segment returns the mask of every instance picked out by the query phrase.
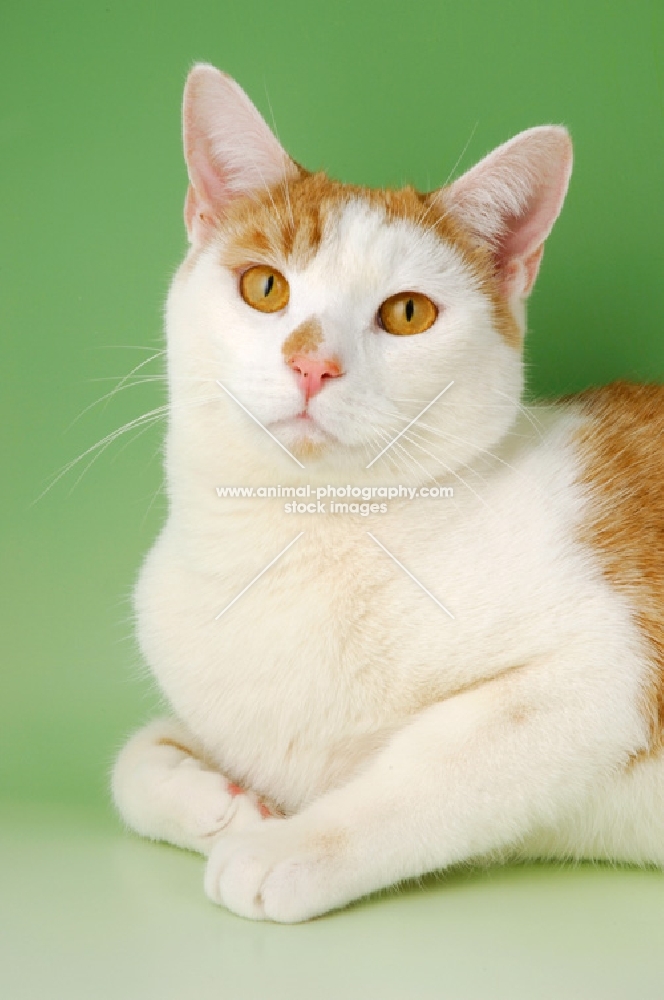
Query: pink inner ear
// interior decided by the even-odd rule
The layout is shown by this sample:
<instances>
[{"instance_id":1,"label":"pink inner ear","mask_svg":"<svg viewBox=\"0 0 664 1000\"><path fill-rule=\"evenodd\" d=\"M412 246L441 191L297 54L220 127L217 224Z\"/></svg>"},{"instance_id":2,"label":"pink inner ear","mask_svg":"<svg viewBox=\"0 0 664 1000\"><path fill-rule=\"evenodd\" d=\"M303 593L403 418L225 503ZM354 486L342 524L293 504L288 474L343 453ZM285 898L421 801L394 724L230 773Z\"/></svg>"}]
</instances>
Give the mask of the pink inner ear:
<instances>
[{"instance_id":1,"label":"pink inner ear","mask_svg":"<svg viewBox=\"0 0 664 1000\"><path fill-rule=\"evenodd\" d=\"M210 157L203 152L195 150L189 155L189 167L191 175L195 178L195 191L199 204L199 211L207 209L214 215L215 207L220 208L229 197L229 190L223 174L215 169Z\"/></svg>"},{"instance_id":2,"label":"pink inner ear","mask_svg":"<svg viewBox=\"0 0 664 1000\"><path fill-rule=\"evenodd\" d=\"M518 290L519 297L524 298L529 295L536 280L544 250L544 243L556 220L565 197L569 176L565 171L547 179L537 188L528 201L526 211L519 217L510 217L505 226L505 236L499 241L500 247L497 256L498 267L501 274L501 281L505 294L509 296Z\"/></svg>"},{"instance_id":3,"label":"pink inner ear","mask_svg":"<svg viewBox=\"0 0 664 1000\"><path fill-rule=\"evenodd\" d=\"M515 257L527 256L541 245L548 236L559 213L567 188L568 178L564 175L550 179L548 184L542 184L529 198L525 212L517 217L513 216L505 220L505 236L501 240L500 258L505 260Z\"/></svg>"},{"instance_id":4,"label":"pink inner ear","mask_svg":"<svg viewBox=\"0 0 664 1000\"><path fill-rule=\"evenodd\" d=\"M542 255L543 244L550 232L563 204L572 165L571 142L565 129L555 126L544 126L523 132L491 153L449 188L449 201L456 216L479 241L489 245L494 253L502 286L507 295L517 291L522 298L528 294L536 277Z\"/></svg>"},{"instance_id":5,"label":"pink inner ear","mask_svg":"<svg viewBox=\"0 0 664 1000\"><path fill-rule=\"evenodd\" d=\"M185 205L185 218L190 238L197 239L202 233L201 226L220 218L230 200L276 184L285 178L298 176L299 169L287 155L256 108L236 82L209 65L200 64L191 71L185 87L183 110L184 145L192 192L188 193Z\"/></svg>"},{"instance_id":6,"label":"pink inner ear","mask_svg":"<svg viewBox=\"0 0 664 1000\"><path fill-rule=\"evenodd\" d=\"M519 297L524 298L529 295L538 273L545 245L541 243L535 250L524 256L512 256L508 258L498 259L499 278L502 291L508 297L518 290Z\"/></svg>"}]
</instances>

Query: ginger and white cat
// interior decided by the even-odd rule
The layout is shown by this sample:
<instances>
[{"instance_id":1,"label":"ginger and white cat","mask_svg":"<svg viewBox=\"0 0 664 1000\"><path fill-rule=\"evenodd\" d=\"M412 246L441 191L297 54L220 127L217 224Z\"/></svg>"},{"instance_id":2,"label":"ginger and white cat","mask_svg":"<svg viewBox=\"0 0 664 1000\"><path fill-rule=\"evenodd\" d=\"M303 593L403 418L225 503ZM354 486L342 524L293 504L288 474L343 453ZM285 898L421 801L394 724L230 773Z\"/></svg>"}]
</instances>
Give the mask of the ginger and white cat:
<instances>
[{"instance_id":1,"label":"ginger and white cat","mask_svg":"<svg viewBox=\"0 0 664 1000\"><path fill-rule=\"evenodd\" d=\"M189 75L184 96L184 145L190 180L184 213L191 247L171 286L167 310L170 413L166 447L169 517L140 574L135 596L140 647L173 713L136 733L119 755L113 777L113 796L126 823L141 834L209 854L205 883L209 896L242 916L301 921L403 879L472 859L555 856L664 863L664 389L621 383L535 410L522 407L524 311L546 240L563 203L572 165L571 139L561 126L530 128L493 152L458 180L434 193L362 189L307 172L290 159L238 84L212 67L198 64ZM287 512L282 498L219 498L216 486L428 485L453 484L454 498L398 497L375 515Z\"/></svg>"}]
</instances>

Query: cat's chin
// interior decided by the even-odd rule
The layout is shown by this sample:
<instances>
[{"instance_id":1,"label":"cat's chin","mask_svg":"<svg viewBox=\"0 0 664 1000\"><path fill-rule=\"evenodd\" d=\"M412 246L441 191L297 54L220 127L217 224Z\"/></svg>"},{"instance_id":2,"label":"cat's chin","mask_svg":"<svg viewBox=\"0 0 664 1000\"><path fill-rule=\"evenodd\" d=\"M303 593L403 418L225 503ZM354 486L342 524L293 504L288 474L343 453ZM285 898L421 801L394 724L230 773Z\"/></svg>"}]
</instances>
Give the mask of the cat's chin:
<instances>
[{"instance_id":1,"label":"cat's chin","mask_svg":"<svg viewBox=\"0 0 664 1000\"><path fill-rule=\"evenodd\" d=\"M298 415L293 417L275 422L272 427L275 434L284 446L288 448L298 459L310 458L317 458L328 452L337 442L335 437L323 429L318 422L308 415Z\"/></svg>"}]
</instances>

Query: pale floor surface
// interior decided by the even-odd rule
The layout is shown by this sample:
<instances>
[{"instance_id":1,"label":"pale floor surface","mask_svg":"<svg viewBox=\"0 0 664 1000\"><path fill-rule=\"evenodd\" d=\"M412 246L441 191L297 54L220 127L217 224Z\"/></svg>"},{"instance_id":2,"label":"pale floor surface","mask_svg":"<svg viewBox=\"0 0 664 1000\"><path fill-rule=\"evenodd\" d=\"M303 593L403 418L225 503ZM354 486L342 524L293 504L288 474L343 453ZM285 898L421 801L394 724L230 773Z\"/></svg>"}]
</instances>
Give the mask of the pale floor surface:
<instances>
[{"instance_id":1,"label":"pale floor surface","mask_svg":"<svg viewBox=\"0 0 664 1000\"><path fill-rule=\"evenodd\" d=\"M281 926L245 921L211 905L202 894L202 858L126 835L107 818L46 806L14 806L0 808L0 999L5 1000L226 1000L337 1000L428 1000L435 997L445 1000L664 1000L664 873L593 866L529 866L453 873L397 893L385 894L305 925Z\"/></svg>"}]
</instances>

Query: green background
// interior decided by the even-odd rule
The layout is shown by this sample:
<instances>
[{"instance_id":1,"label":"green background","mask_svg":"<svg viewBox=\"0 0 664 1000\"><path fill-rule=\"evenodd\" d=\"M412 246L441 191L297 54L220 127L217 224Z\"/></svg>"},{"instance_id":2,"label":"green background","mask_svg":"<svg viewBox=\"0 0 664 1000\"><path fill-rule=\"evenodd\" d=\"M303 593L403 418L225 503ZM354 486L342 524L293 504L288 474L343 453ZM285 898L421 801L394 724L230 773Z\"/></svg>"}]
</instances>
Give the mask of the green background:
<instances>
[{"instance_id":1,"label":"green background","mask_svg":"<svg viewBox=\"0 0 664 1000\"><path fill-rule=\"evenodd\" d=\"M164 403L159 357L136 373L151 378L78 416L134 367L161 349L161 311L170 276L185 250L182 210L186 176L180 149L179 106L186 72L195 60L210 61L237 77L297 161L351 182L434 187L508 137L536 123L563 122L575 140L576 164L568 201L551 238L531 305L528 355L533 392L562 393L619 377L662 380L664 373L663 285L664 179L664 4L653 2L464 2L367 0L319 5L309 0L234 2L4 2L0 14L1 154L0 256L3 632L0 702L1 918L6 923L2 997L91 995L112 997L247 996L318 996L661 997L664 882L657 873L547 867L454 875L418 890L373 901L300 929L251 925L211 907L202 897L200 860L123 835L108 805L107 777L114 750L157 703L133 645L129 593L140 561L164 516L159 453L163 423L121 437L79 478L95 450L36 500L61 469L115 429Z\"/></svg>"}]
</instances>

